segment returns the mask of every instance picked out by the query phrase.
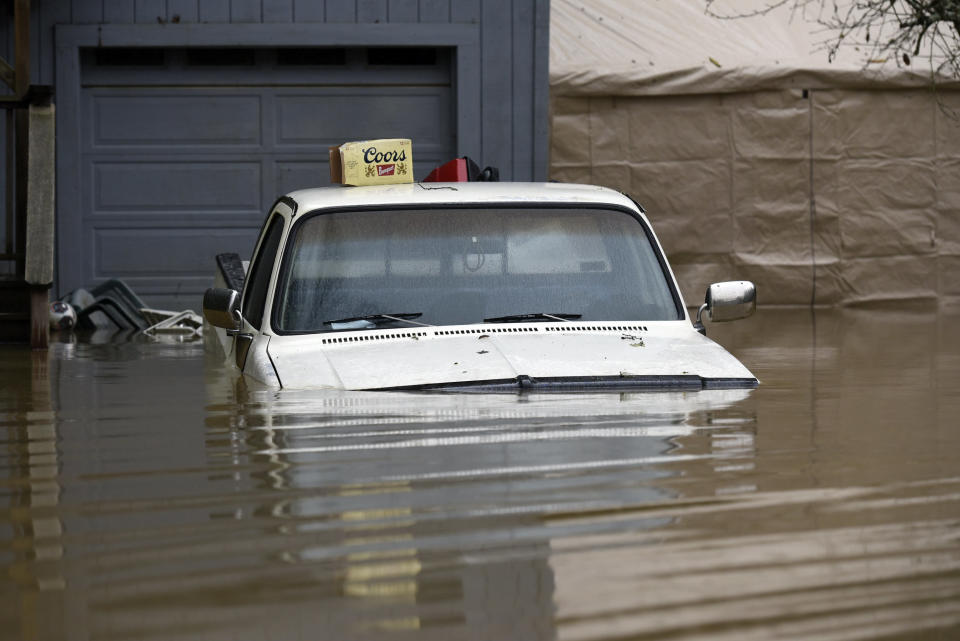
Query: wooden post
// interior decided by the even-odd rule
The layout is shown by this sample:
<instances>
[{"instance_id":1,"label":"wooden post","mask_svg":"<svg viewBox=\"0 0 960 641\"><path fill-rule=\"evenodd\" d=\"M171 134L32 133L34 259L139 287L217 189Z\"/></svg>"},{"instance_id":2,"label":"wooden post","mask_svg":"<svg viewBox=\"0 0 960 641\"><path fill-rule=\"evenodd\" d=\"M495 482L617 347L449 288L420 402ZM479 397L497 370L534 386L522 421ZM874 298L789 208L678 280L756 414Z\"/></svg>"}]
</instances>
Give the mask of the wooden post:
<instances>
[{"instance_id":1,"label":"wooden post","mask_svg":"<svg viewBox=\"0 0 960 641\"><path fill-rule=\"evenodd\" d=\"M15 142L15 111L8 108L5 112L6 125L5 166L6 166L4 207L6 223L5 235L6 243L4 249L4 259L12 259L16 251L14 222L16 215L14 196L15 190L15 162L16 157Z\"/></svg>"},{"instance_id":2,"label":"wooden post","mask_svg":"<svg viewBox=\"0 0 960 641\"><path fill-rule=\"evenodd\" d=\"M24 273L25 264L27 197L29 116L27 109L23 108L15 109L14 124L15 154L13 190L14 194L14 222L15 236L16 274L21 277Z\"/></svg>"},{"instance_id":3,"label":"wooden post","mask_svg":"<svg viewBox=\"0 0 960 641\"><path fill-rule=\"evenodd\" d=\"M15 11L14 15L15 33L14 72L15 91L17 99L25 98L30 86L30 0L15 0Z\"/></svg>"},{"instance_id":4,"label":"wooden post","mask_svg":"<svg viewBox=\"0 0 960 641\"><path fill-rule=\"evenodd\" d=\"M54 264L55 186L55 118L53 104L41 105L31 105L28 109L28 138L26 195L24 279L31 289L31 346L35 349L45 349L48 344L48 317L49 311L48 290L53 280Z\"/></svg>"},{"instance_id":5,"label":"wooden post","mask_svg":"<svg viewBox=\"0 0 960 641\"><path fill-rule=\"evenodd\" d=\"M36 350L44 350L48 348L49 342L49 286L30 286L30 307L31 347Z\"/></svg>"}]
</instances>

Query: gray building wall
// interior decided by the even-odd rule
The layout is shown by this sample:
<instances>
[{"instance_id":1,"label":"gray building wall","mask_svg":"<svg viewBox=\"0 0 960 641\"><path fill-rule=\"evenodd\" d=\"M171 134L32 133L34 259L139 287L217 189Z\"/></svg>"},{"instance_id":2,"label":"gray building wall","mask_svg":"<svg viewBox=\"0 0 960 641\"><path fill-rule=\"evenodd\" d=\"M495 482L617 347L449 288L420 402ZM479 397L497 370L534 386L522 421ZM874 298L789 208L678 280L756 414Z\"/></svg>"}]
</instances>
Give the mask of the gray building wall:
<instances>
[{"instance_id":1,"label":"gray building wall","mask_svg":"<svg viewBox=\"0 0 960 641\"><path fill-rule=\"evenodd\" d=\"M65 250L64 237L82 232L67 203L78 201L79 191L66 170L79 161L82 120L76 115L81 104L79 51L90 48L143 46L160 47L245 46L423 46L450 47L455 52L452 67L457 155L468 155L483 165L499 166L503 180L545 180L547 173L548 121L548 0L32 0L31 83L54 86L58 115L58 224L60 259ZM0 14L0 51L11 61L13 36L13 3L6 3ZM60 293L83 284L60 268L58 282ZM0 135L6 136L5 120L0 117ZM0 245L6 242L4 225L0 227ZM0 153L0 182L6 173ZM4 262L0 261L0 275L6 274Z\"/></svg>"}]
</instances>

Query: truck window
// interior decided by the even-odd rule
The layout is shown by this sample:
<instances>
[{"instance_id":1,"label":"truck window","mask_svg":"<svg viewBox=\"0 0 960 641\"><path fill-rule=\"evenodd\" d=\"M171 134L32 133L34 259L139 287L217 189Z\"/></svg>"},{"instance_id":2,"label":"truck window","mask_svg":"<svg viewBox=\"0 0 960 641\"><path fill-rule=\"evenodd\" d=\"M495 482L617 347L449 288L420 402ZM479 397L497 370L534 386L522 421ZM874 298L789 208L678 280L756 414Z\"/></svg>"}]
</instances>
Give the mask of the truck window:
<instances>
[{"instance_id":1,"label":"truck window","mask_svg":"<svg viewBox=\"0 0 960 641\"><path fill-rule=\"evenodd\" d=\"M266 297L272 270L279 247L283 229L283 218L276 214L271 221L257 254L254 258L251 265L251 272L246 284L242 305L242 316L255 328L261 328Z\"/></svg>"}]
</instances>

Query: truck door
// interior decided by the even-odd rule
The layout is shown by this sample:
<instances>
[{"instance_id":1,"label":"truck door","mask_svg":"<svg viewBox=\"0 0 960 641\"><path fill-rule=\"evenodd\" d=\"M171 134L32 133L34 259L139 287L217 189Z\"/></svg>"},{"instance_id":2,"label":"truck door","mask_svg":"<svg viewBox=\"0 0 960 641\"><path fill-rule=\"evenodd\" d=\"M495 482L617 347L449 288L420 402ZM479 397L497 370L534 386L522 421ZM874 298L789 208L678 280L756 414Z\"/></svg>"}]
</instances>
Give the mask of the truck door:
<instances>
[{"instance_id":1,"label":"truck door","mask_svg":"<svg viewBox=\"0 0 960 641\"><path fill-rule=\"evenodd\" d=\"M251 344L256 336L261 333L265 322L264 311L270 282L282 238L284 226L284 217L275 212L268 224L255 254L251 262L250 270L244 289L241 305L242 322L236 337L235 350L236 363L239 369L243 370Z\"/></svg>"}]
</instances>

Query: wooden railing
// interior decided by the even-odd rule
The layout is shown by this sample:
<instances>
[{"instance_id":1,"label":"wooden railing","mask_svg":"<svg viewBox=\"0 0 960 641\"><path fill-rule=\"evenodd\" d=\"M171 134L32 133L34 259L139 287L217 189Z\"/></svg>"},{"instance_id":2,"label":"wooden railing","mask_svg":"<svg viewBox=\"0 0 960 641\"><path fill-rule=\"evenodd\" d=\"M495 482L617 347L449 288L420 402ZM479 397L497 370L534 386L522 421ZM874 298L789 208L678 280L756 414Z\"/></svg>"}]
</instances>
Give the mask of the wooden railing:
<instances>
[{"instance_id":1,"label":"wooden railing","mask_svg":"<svg viewBox=\"0 0 960 641\"><path fill-rule=\"evenodd\" d=\"M29 341L34 348L46 348L48 341L48 295L53 280L54 252L54 195L55 191L54 136L54 110L50 100L50 91L30 85L30 0L14 0L14 57L12 65L0 57L0 80L13 92L0 96L0 105L5 111L5 139L3 149L6 169L5 183L3 243L0 261L14 263L13 278L4 278L0 304L0 323L17 327L29 319Z\"/></svg>"}]
</instances>

